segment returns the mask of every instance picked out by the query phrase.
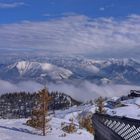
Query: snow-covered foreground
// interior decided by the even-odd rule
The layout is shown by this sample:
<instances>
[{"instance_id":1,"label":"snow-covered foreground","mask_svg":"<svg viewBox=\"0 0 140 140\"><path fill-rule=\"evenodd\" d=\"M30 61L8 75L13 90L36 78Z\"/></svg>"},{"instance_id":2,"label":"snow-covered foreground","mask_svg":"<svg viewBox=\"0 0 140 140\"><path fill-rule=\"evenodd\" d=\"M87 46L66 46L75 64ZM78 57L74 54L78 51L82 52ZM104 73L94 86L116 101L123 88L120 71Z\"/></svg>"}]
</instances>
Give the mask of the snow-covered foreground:
<instances>
[{"instance_id":1,"label":"snow-covered foreground","mask_svg":"<svg viewBox=\"0 0 140 140\"><path fill-rule=\"evenodd\" d=\"M95 137L84 129L78 129L78 131L72 134L67 134L67 132L65 137L61 136L66 132L63 132L61 129L61 123L64 122L69 123L69 119L73 117L73 118L77 117L78 113L79 112L80 112L86 109L90 109L92 107L88 106L82 106L78 108L77 107L73 107L67 110L61 111L57 111L55 117L54 116L50 122L52 129L52 131L48 133L45 137L43 136L38 135L36 130L30 127L25 125L26 119L3 120L2 118L0 121L0 140L38 140L76 140L78 139L83 140L93 140L94 138ZM77 123L75 118L75 122L73 123Z\"/></svg>"},{"instance_id":2,"label":"snow-covered foreground","mask_svg":"<svg viewBox=\"0 0 140 140\"><path fill-rule=\"evenodd\" d=\"M131 99L124 101L121 102L125 105L127 106L121 107L120 107L113 109L108 109L107 113L111 115L121 116L125 116L126 117L140 120L140 98L133 98L135 99ZM112 113L115 112L115 114Z\"/></svg>"},{"instance_id":3,"label":"snow-covered foreground","mask_svg":"<svg viewBox=\"0 0 140 140\"><path fill-rule=\"evenodd\" d=\"M24 125L24 124L26 120L24 119L20 119L22 120L0 120L0 140L29 140L33 139L34 140L47 140L45 139L52 140L63 140L61 139L68 140L73 140L77 139L84 140L93 140L93 136L90 134L85 130L77 130L79 131L73 134L67 134L66 137L64 137L60 136L64 133L61 129L60 131L60 124L61 120L57 119L53 119L51 123L52 123L53 130L48 135L44 137L45 136L41 136L33 133L36 131L31 128Z\"/></svg>"},{"instance_id":4,"label":"snow-covered foreground","mask_svg":"<svg viewBox=\"0 0 140 140\"><path fill-rule=\"evenodd\" d=\"M26 119L17 119L12 120L12 119L9 120L5 119L7 120L0 119L0 140L46 140L46 139L51 140L78 140L76 139L85 140L94 140L94 136L88 132L87 133L86 129L79 129L78 127L78 131L74 133L70 134L67 134L67 132L65 137L62 136L65 132L61 130L61 123L64 122L69 124L70 122L69 120L72 118L77 126L79 125L78 122L78 115L84 115L89 112L95 113L95 105L87 104L86 105L82 105L77 107L75 106L65 110L59 110L55 112L55 116L53 116L51 121L50 122L52 129L45 137L38 134L41 132L38 132L34 129L30 127L25 125ZM136 98L132 99L126 100L120 102L125 106L121 107L115 107L114 109L106 108L108 114L118 116L125 116L130 118L139 119L140 121L140 98Z\"/></svg>"}]
</instances>

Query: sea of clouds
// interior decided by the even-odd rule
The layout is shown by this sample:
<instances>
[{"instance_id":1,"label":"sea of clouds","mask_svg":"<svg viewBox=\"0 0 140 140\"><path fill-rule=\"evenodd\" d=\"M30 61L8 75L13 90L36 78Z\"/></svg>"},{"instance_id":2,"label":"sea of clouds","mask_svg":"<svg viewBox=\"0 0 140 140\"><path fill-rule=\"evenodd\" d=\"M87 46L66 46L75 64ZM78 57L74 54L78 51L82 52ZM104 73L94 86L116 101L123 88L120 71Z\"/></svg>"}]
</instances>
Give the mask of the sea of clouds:
<instances>
[{"instance_id":1,"label":"sea of clouds","mask_svg":"<svg viewBox=\"0 0 140 140\"><path fill-rule=\"evenodd\" d=\"M80 101L84 101L94 99L100 97L98 96L109 97L120 96L129 94L130 90L135 89L135 90L139 90L140 88L140 86L128 85L113 85L115 84L107 85L98 85L91 83L87 81L83 81L85 82L78 84L80 85L74 86L76 85L62 83L60 84L55 84L51 83L47 85L50 91L58 91L63 92ZM31 81L27 81L21 82L17 84L14 84L7 81L0 80L0 94L2 94L10 92L21 92L19 91L34 92L38 91L43 88L44 88L44 86L38 83Z\"/></svg>"}]
</instances>

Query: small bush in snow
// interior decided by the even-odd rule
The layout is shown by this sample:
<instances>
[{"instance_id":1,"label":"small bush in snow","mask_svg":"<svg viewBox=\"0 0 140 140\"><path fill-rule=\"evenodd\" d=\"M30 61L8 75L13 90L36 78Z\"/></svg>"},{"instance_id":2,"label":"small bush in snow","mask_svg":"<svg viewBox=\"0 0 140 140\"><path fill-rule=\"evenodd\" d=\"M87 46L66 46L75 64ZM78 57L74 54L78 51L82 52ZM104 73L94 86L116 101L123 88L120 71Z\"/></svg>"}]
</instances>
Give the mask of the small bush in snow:
<instances>
[{"instance_id":1,"label":"small bush in snow","mask_svg":"<svg viewBox=\"0 0 140 140\"><path fill-rule=\"evenodd\" d=\"M77 131L76 125L74 123L72 118L70 121L71 123L70 124L62 123L61 122L61 126L63 131L69 133L73 133Z\"/></svg>"},{"instance_id":2,"label":"small bush in snow","mask_svg":"<svg viewBox=\"0 0 140 140\"><path fill-rule=\"evenodd\" d=\"M66 133L62 134L58 137L66 137Z\"/></svg>"},{"instance_id":3,"label":"small bush in snow","mask_svg":"<svg viewBox=\"0 0 140 140\"><path fill-rule=\"evenodd\" d=\"M97 106L96 112L101 114L105 114L106 112L106 110L104 108L104 103L105 99L101 97L100 97L96 100L95 101L95 102Z\"/></svg>"},{"instance_id":4,"label":"small bush in snow","mask_svg":"<svg viewBox=\"0 0 140 140\"><path fill-rule=\"evenodd\" d=\"M80 126L80 128L84 128L89 132L93 134L94 133L94 129L92 121L92 113L90 112L86 112L88 113L82 112L84 113L79 114L78 118Z\"/></svg>"}]
</instances>

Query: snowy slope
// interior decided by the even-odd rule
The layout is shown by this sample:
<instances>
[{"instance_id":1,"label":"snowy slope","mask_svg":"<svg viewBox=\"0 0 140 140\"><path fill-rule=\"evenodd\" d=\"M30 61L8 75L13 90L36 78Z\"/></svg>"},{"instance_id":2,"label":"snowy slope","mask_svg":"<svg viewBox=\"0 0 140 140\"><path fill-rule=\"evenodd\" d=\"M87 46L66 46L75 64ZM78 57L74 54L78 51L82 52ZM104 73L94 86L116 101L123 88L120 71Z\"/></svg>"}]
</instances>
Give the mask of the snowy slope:
<instances>
[{"instance_id":1,"label":"snowy slope","mask_svg":"<svg viewBox=\"0 0 140 140\"><path fill-rule=\"evenodd\" d=\"M108 110L107 113L111 115L121 116L125 116L126 117L140 120L140 98L135 98L133 99L126 100L121 102L125 105L127 106L121 107L120 107L113 109L106 109ZM114 113L115 111L115 115Z\"/></svg>"},{"instance_id":2,"label":"snowy slope","mask_svg":"<svg viewBox=\"0 0 140 140\"><path fill-rule=\"evenodd\" d=\"M21 120L0 120L0 140L32 140L63 140L61 139L68 140L75 140L79 139L84 140L93 140L93 136L90 134L85 130L77 130L79 131L73 134L67 134L66 137L62 137L61 135L65 133L61 130L60 131L61 122L65 121L63 120L54 118L51 122L52 124L52 128L53 128L52 132L48 133L48 135L44 137L45 136L42 136L35 134L36 132L37 131L23 124L27 121L23 119Z\"/></svg>"},{"instance_id":3,"label":"snowy slope","mask_svg":"<svg viewBox=\"0 0 140 140\"><path fill-rule=\"evenodd\" d=\"M63 135L64 133L61 129L61 122L70 123L69 119L73 118L74 122L77 126L79 125L78 120L78 115L84 115L87 113L94 113L96 108L96 106L89 103L78 106L79 107L75 106L71 107L65 110L61 110L55 111L55 116L53 116L51 121L50 122L51 128L52 126L52 131L49 132L45 137L38 135L40 132L28 126L24 125L24 124L26 121L26 119L20 119L2 120L1 118L0 123L0 140L32 140L30 139L39 140L43 140L47 139L52 140L63 140L61 139L68 140L78 140L76 139L85 140L93 140L94 138L94 136L89 133L84 129L79 129L78 127L78 131L72 134L66 134L66 137L62 137L62 133ZM139 119L140 121L140 98L135 98L133 99L126 100L124 101L120 101L126 106L122 107L117 107L113 109L110 109L106 107L107 113L111 115L124 116L131 118ZM115 97L109 100L116 101L120 98ZM114 113L115 111L115 115Z\"/></svg>"},{"instance_id":4,"label":"snowy slope","mask_svg":"<svg viewBox=\"0 0 140 140\"><path fill-rule=\"evenodd\" d=\"M94 139L93 135L92 135L84 129L78 129L78 131L74 133L70 134L66 134L66 137L62 137L62 134L66 133L62 131L61 128L61 122L70 123L69 119L72 118L74 119L74 122L77 126L78 124L76 118L79 112L81 112L86 109L87 110L90 108L92 108L92 106L81 106L79 107L73 107L67 110L61 111L62 110L56 111L56 112L55 118L54 116L50 122L52 129L45 137L43 136L38 135L40 132L28 126L24 125L26 121L26 119L20 119L2 120L1 118L0 123L0 140L32 140L30 139L37 140L47 140L45 139L52 140L63 140L61 139L68 140L78 140L76 139L85 140L92 140ZM75 116L74 118L74 114L76 114Z\"/></svg>"}]
</instances>

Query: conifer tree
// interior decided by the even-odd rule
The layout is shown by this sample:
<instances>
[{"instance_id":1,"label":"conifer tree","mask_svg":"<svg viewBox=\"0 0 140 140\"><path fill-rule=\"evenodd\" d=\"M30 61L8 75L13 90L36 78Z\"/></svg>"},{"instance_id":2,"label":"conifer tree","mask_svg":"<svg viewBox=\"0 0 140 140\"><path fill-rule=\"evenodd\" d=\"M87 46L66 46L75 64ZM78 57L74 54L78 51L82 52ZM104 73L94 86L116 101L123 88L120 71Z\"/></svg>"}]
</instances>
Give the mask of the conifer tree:
<instances>
[{"instance_id":1,"label":"conifer tree","mask_svg":"<svg viewBox=\"0 0 140 140\"><path fill-rule=\"evenodd\" d=\"M47 118L49 114L48 113L48 107L49 103L51 100L51 96L50 96L48 91L47 88L42 89L40 92L39 90L38 96L39 94L38 99L38 103L37 108L32 111L32 115L31 119L27 121L27 125L31 126L32 127L36 128L42 131L43 136L47 135L46 134L46 129L47 131L50 127L49 128L48 122L51 120Z\"/></svg>"},{"instance_id":2,"label":"conifer tree","mask_svg":"<svg viewBox=\"0 0 140 140\"><path fill-rule=\"evenodd\" d=\"M104 108L104 99L101 97L99 97L95 102L97 106L97 108L96 112L101 114L105 114L106 112L106 110Z\"/></svg>"}]
</instances>

